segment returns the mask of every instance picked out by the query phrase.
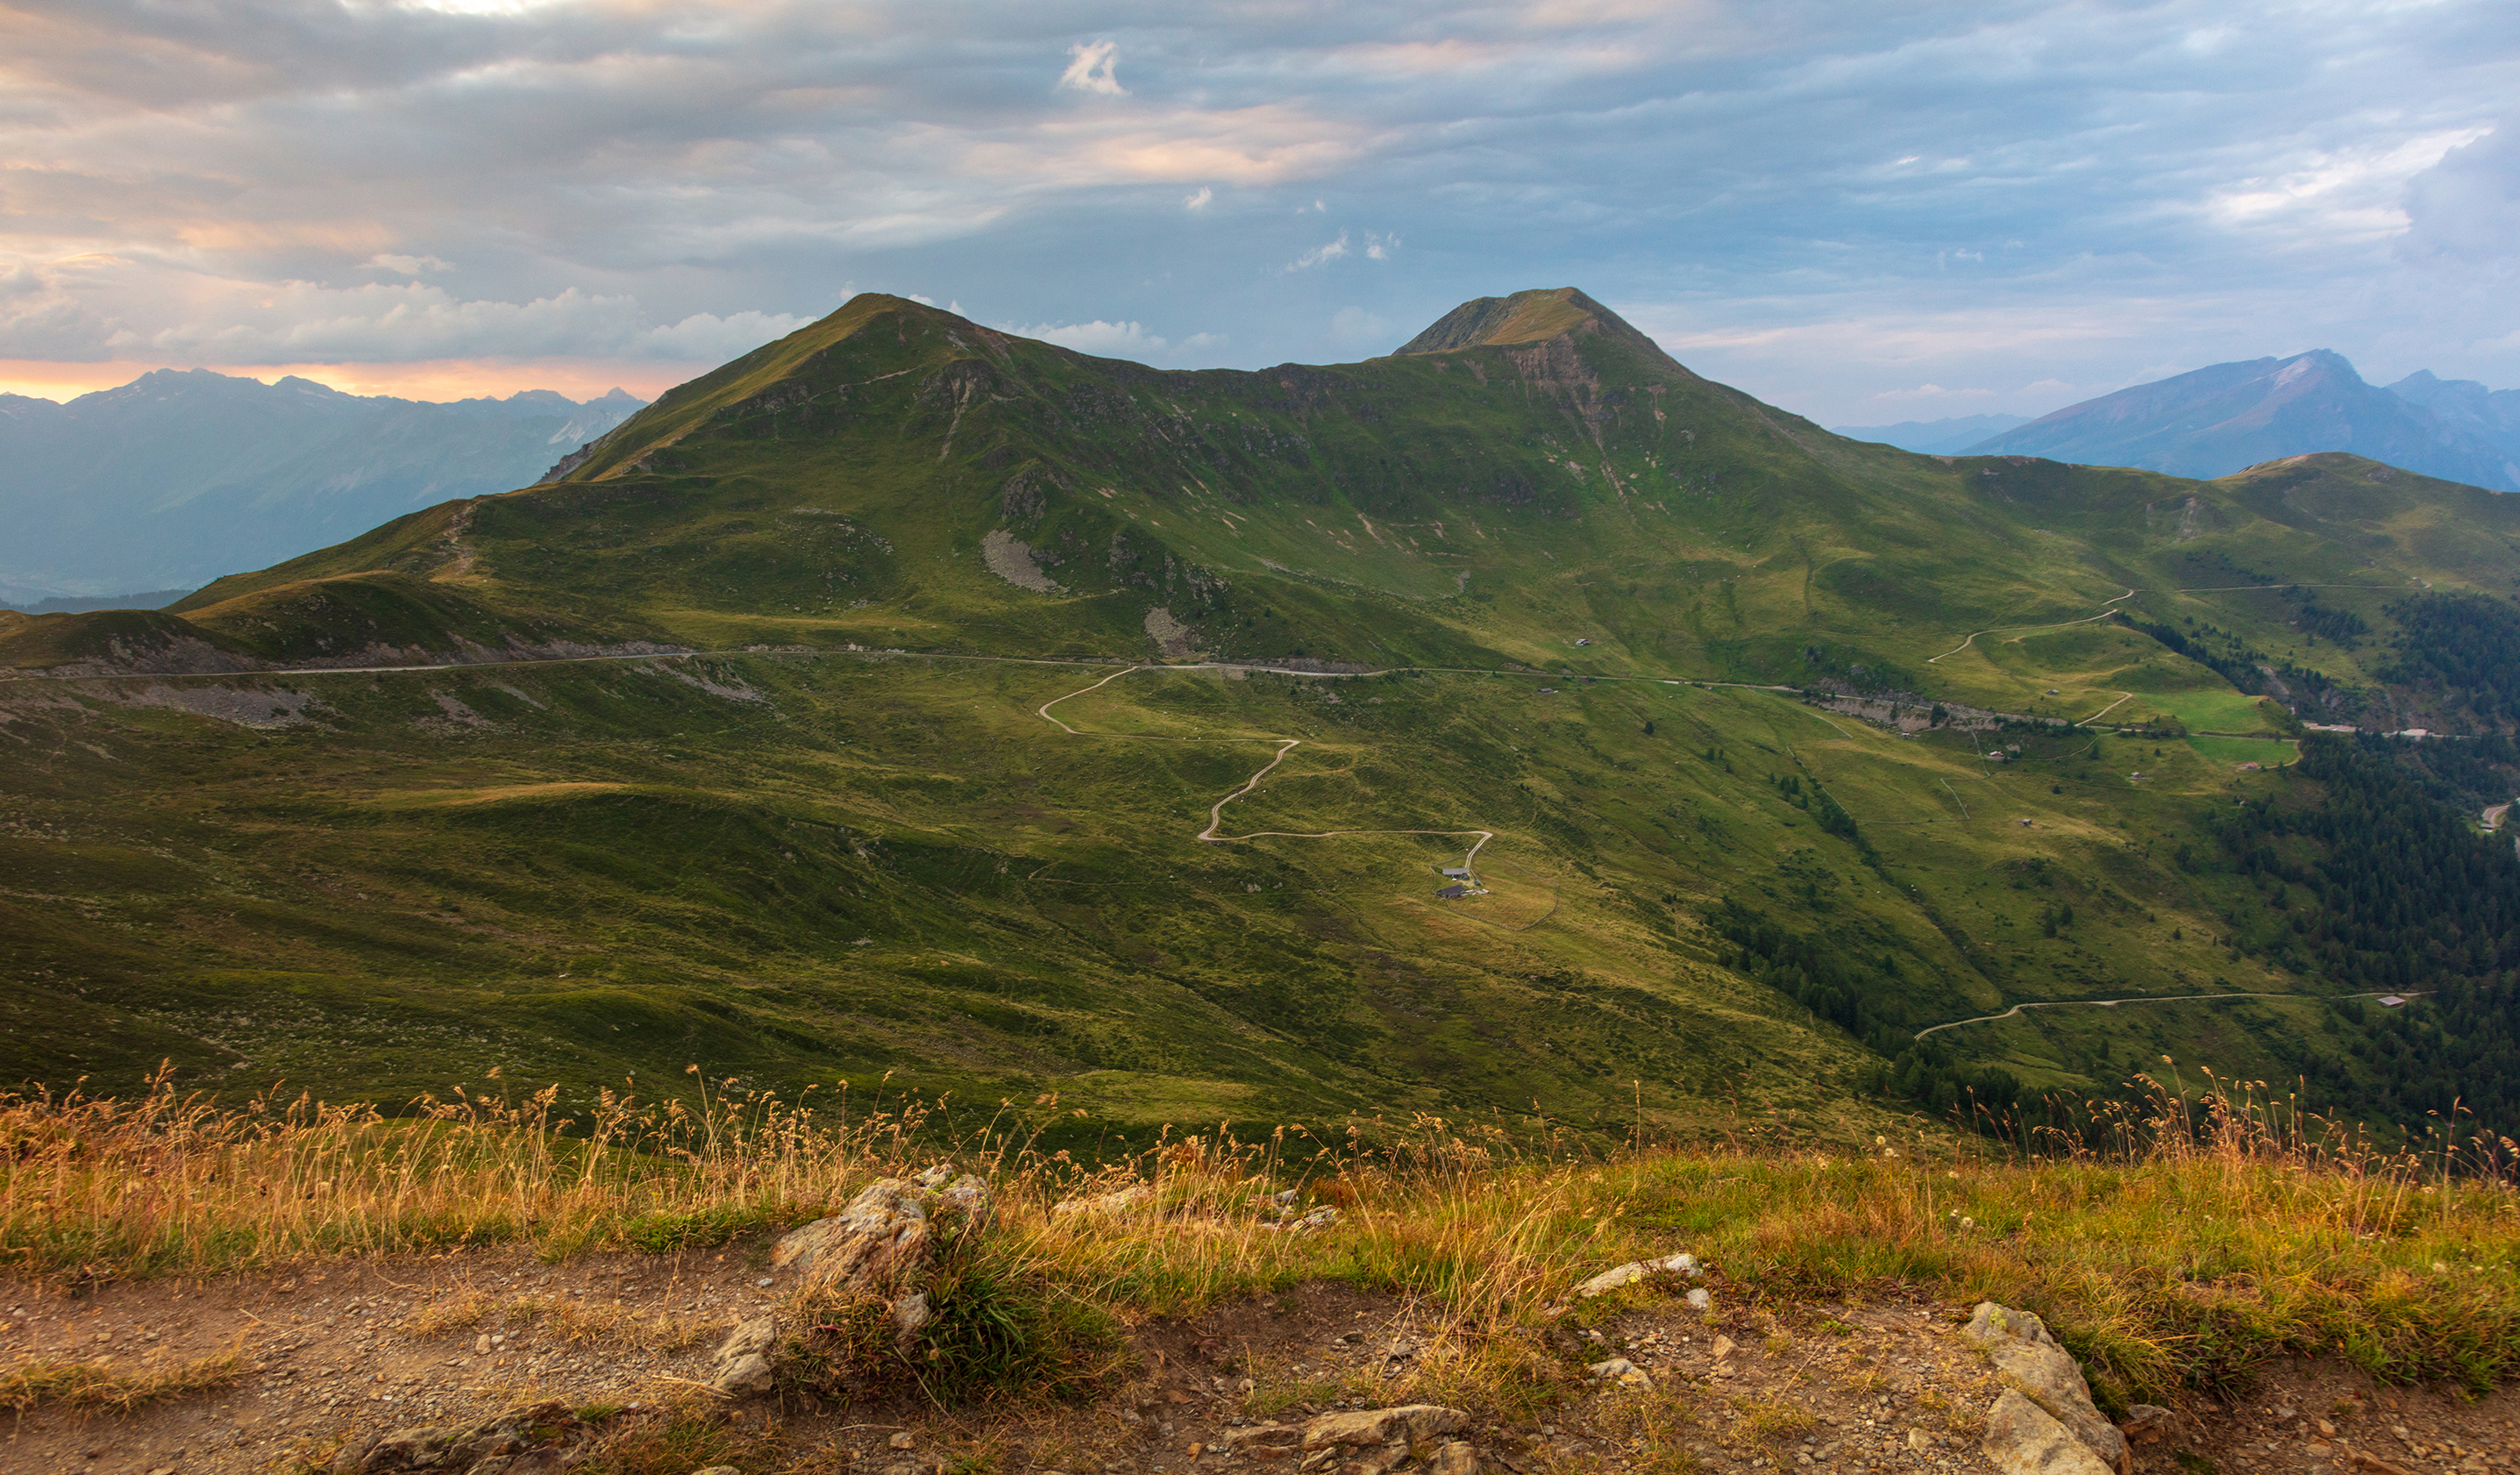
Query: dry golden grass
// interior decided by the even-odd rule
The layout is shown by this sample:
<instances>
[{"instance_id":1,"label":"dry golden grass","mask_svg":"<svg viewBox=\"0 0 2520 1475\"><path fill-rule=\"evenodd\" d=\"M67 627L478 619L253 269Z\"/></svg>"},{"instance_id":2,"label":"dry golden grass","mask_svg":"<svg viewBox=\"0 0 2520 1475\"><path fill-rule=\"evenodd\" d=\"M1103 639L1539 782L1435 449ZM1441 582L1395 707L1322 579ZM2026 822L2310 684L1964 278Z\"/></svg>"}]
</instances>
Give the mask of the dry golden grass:
<instances>
[{"instance_id":1,"label":"dry golden grass","mask_svg":"<svg viewBox=\"0 0 2520 1475\"><path fill-rule=\"evenodd\" d=\"M26 1359L0 1368L0 1408L21 1413L48 1405L79 1410L126 1413L151 1403L176 1399L228 1386L243 1376L244 1363L240 1354L230 1353L181 1363L126 1368L108 1361L78 1362Z\"/></svg>"},{"instance_id":2,"label":"dry golden grass","mask_svg":"<svg viewBox=\"0 0 2520 1475\"><path fill-rule=\"evenodd\" d=\"M78 1280L276 1268L313 1257L425 1250L468 1241L525 1240L554 1258L600 1245L665 1251L826 1213L871 1179L950 1158L991 1177L998 1196L987 1272L1126 1315L1178 1312L1319 1277L1411 1298L1426 1309L1423 1351L1401 1391L1508 1397L1527 1373L1534 1331L1578 1279L1624 1260L1688 1248L1709 1263L1721 1306L1916 1293L1961 1304L1992 1297L2047 1315L2111 1399L2239 1382L2258 1362L2288 1352L2333 1352L2383 1376L2492 1385L2520 1367L2520 1204L2509 1187L2510 1145L2498 1140L2389 1149L2218 1087L2197 1096L2164 1088L2144 1109L2117 1108L2002 1141L1925 1127L1850 1151L1769 1130L1711 1144L1590 1148L1564 1139L1420 1119L1321 1140L1293 1128L1248 1144L1218 1134L1166 1138L1144 1155L1095 1168L1028 1149L1028 1131L1059 1109L1047 1097L956 1143L933 1141L916 1106L863 1113L754 1097L654 1108L609 1097L584 1121L559 1119L548 1092L520 1101L424 1101L406 1119L300 1100L225 1111L162 1089L138 1101L26 1098L0 1101L0 1248L22 1275ZM605 1323L603 1310L534 1308L594 1346L699 1332ZM1287 1188L1340 1213L1327 1228L1294 1228L1267 1195ZM1617 1295L1563 1312L1578 1322L1621 1304ZM491 1308L432 1314L452 1328Z\"/></svg>"}]
</instances>

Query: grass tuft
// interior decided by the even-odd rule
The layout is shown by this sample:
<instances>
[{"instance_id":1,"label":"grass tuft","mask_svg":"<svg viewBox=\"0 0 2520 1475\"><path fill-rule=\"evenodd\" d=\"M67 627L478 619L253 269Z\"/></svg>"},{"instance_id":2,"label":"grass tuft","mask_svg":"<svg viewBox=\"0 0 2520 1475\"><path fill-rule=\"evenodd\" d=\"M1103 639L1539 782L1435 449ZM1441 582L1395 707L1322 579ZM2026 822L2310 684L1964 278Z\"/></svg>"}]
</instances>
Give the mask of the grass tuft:
<instances>
[{"instance_id":1,"label":"grass tuft","mask_svg":"<svg viewBox=\"0 0 2520 1475\"><path fill-rule=\"evenodd\" d=\"M781 1365L788 1390L832 1403L914 1395L940 1408L957 1408L1009 1399L1030 1402L1078 1402L1106 1390L1126 1367L1125 1342L1112 1311L1043 1275L1016 1245L966 1233L948 1241L922 1283L930 1319L907 1339L896 1330L893 1304L876 1297L833 1290L809 1291L795 1307L798 1329Z\"/></svg>"},{"instance_id":2,"label":"grass tuft","mask_svg":"<svg viewBox=\"0 0 2520 1475\"><path fill-rule=\"evenodd\" d=\"M160 1366L128 1370L114 1366L110 1361L78 1362L26 1359L0 1368L0 1408L22 1414L39 1407L59 1407L77 1410L127 1413L145 1406L216 1390L236 1382L244 1373L243 1357L230 1353Z\"/></svg>"}]
</instances>

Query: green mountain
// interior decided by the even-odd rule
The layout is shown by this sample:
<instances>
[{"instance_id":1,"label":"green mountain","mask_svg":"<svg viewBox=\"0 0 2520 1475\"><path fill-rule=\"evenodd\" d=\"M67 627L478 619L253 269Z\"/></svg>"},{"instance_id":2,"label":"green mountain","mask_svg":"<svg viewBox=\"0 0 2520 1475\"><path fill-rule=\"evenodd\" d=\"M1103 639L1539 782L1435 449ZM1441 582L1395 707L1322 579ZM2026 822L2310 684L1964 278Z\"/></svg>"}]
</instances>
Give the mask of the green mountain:
<instances>
[{"instance_id":1,"label":"green mountain","mask_svg":"<svg viewBox=\"0 0 2520 1475\"><path fill-rule=\"evenodd\" d=\"M395 1099L482 1078L677 1089L688 1064L751 1084L1061 1095L1087 1135L1164 1122L1468 1110L1690 1124L1735 1099L1834 1115L1948 1104L1960 1087L2105 1089L2162 1053L2262 1078L2307 1074L2350 1110L2399 1111L2424 1078L2390 1042L2402 1016L2331 1000L2403 982L2373 961L2451 937L2424 966L2462 989L2500 986L2502 850L2427 828L2482 901L2360 902L2352 878L2394 831L2274 832L2343 782L2289 769L2300 721L2499 729L2493 625L2520 572L2520 511L2488 493L2332 454L2207 481L2018 458L1942 459L1849 441L1689 372L1603 307L1565 288L1465 303L1393 356L1354 365L1167 373L1015 337L878 294L663 395L531 489L441 505L157 611L0 617L0 734L7 734L0 1058L15 1076L130 1081L164 1055L233 1091L272 1078ZM2479 743L2413 781L2435 820L2505 782L2504 749ZM2020 1002L2231 997L2027 1013L1912 1038ZM1479 894L1439 898L1442 869L1467 869Z\"/></svg>"}]
</instances>

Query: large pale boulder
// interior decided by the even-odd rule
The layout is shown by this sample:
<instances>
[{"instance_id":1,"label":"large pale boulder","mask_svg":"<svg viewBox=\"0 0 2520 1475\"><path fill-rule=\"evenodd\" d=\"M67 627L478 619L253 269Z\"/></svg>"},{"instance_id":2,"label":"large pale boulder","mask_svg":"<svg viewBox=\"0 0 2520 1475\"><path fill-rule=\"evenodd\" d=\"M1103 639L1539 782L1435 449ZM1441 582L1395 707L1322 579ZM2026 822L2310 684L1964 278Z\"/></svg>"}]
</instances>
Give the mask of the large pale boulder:
<instances>
[{"instance_id":1,"label":"large pale boulder","mask_svg":"<svg viewBox=\"0 0 2520 1475\"><path fill-rule=\"evenodd\" d=\"M1998 1399L1988 1414L1981 1448L2003 1475L2111 1475L2111 1467L2066 1426L2018 1390L2006 1389Z\"/></svg>"},{"instance_id":2,"label":"large pale boulder","mask_svg":"<svg viewBox=\"0 0 2520 1475\"><path fill-rule=\"evenodd\" d=\"M930 1233L929 1191L908 1180L885 1178L869 1184L838 1213L810 1223L785 1234L773 1249L773 1268L797 1273L811 1285L845 1283L866 1287L890 1286L924 1266Z\"/></svg>"},{"instance_id":3,"label":"large pale boulder","mask_svg":"<svg viewBox=\"0 0 2520 1475\"><path fill-rule=\"evenodd\" d=\"M1986 1353L2009 1394L2019 1394L2064 1429L2108 1469L2119 1475L2133 1475L2133 1457L2124 1435L2094 1407L2080 1367L2036 1315L1986 1302L1978 1305L1962 1337Z\"/></svg>"}]
</instances>

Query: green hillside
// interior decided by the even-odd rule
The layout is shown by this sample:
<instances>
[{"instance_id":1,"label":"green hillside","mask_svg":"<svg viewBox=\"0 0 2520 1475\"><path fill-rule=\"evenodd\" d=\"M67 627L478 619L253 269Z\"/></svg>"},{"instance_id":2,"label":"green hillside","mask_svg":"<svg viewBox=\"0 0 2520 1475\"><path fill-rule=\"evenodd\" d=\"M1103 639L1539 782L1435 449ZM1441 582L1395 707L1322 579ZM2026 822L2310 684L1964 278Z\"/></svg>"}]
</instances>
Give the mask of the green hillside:
<instances>
[{"instance_id":1,"label":"green hillside","mask_svg":"<svg viewBox=\"0 0 2520 1475\"><path fill-rule=\"evenodd\" d=\"M0 781L0 1068L16 1078L129 1083L162 1058L233 1092L274 1079L395 1099L483 1079L679 1085L687 1065L787 1090L844 1078L973 1099L1059 1092L1084 1137L1148 1122L1480 1111L1688 1124L1736 1095L1844 1120L2047 1086L2104 1091L2163 1053L2250 1078L2309 1077L2340 1110L2399 1112L2421 1077L2353 994L2412 986L2370 961L2459 929L2426 966L2457 987L2500 987L2506 852L2475 838L2482 914L2359 913L2344 872L2389 838L2281 828L2327 791L2293 763L2299 723L2498 728L2493 649L2520 571L2520 513L2502 498L2342 456L2302 457L2215 482L2018 459L1952 460L1853 443L1692 374L1579 291L1465 303L1397 355L1355 365L1171 373L1076 354L878 294L665 395L548 485L435 508L151 614L32 616L0 626L0 727L15 757ZM2500 748L2407 790L2444 816L2509 786ZM1475 842L1481 896L1434 895ZM2062 1006L1914 1035L2031 1001Z\"/></svg>"}]
</instances>

